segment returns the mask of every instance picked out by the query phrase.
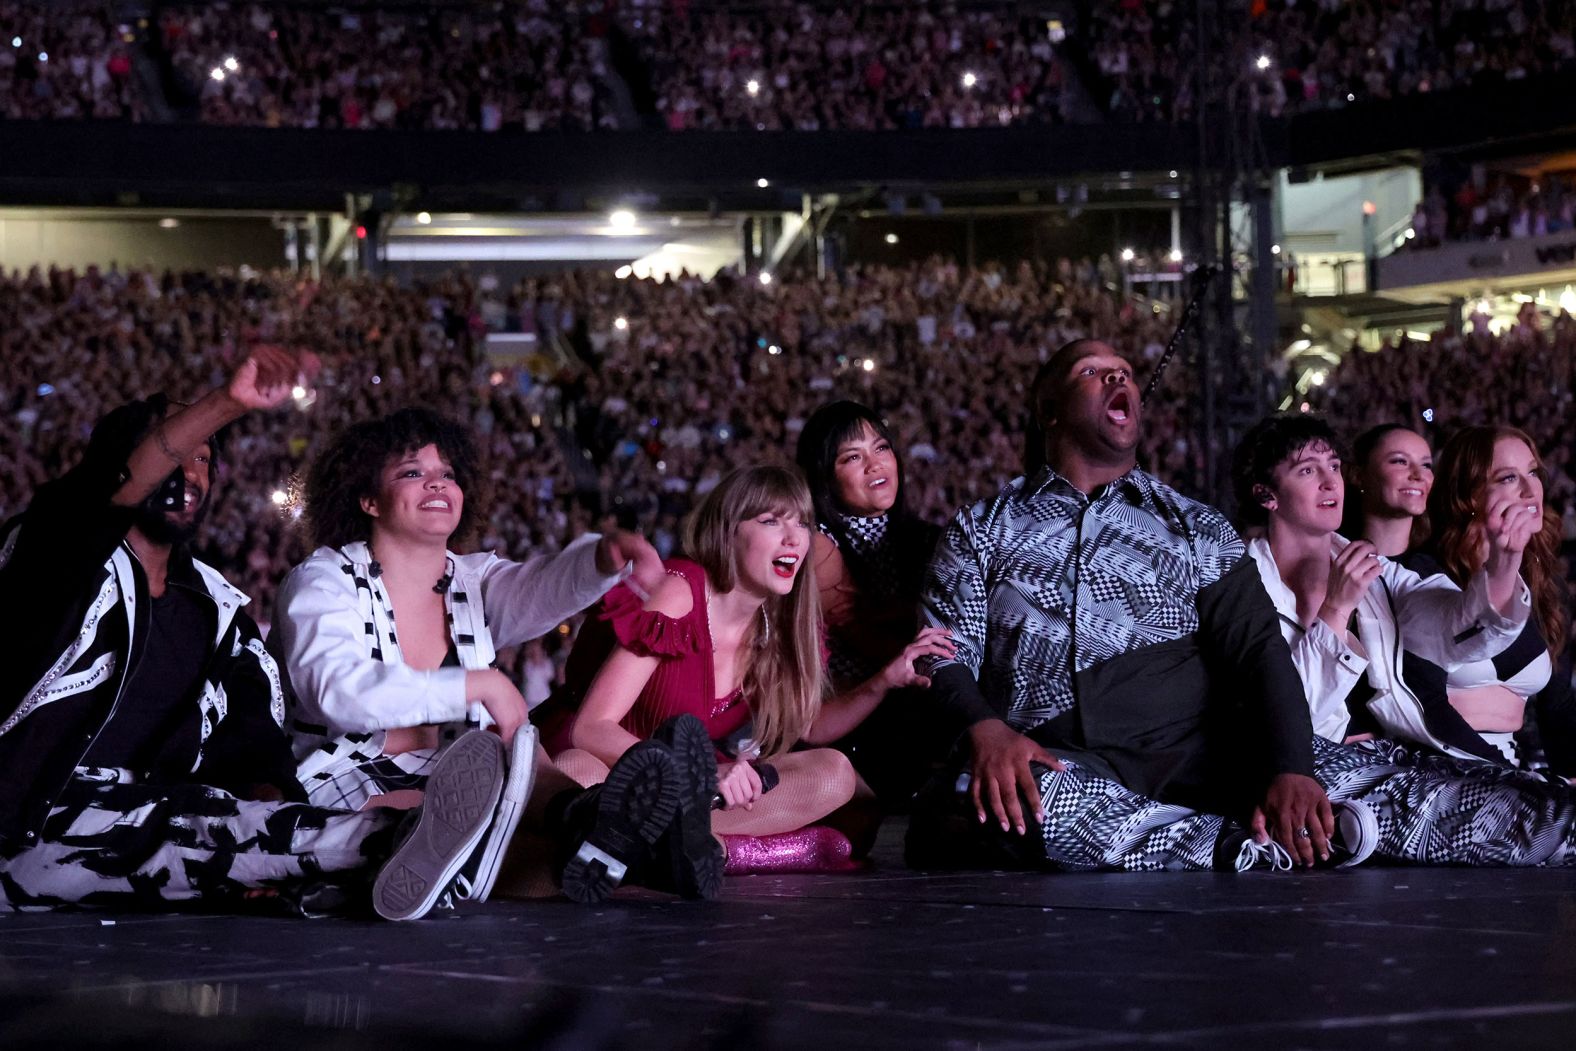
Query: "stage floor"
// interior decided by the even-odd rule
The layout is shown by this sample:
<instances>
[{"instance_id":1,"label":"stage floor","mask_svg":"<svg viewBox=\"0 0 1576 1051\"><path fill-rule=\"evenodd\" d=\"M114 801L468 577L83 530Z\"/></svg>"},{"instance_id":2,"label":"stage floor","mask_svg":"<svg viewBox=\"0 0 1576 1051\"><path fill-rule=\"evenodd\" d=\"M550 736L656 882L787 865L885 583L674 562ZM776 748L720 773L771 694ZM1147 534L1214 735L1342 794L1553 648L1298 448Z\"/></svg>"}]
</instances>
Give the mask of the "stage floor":
<instances>
[{"instance_id":1,"label":"stage floor","mask_svg":"<svg viewBox=\"0 0 1576 1051\"><path fill-rule=\"evenodd\" d=\"M171 1046L389 1049L460 1041L471 1047L943 1048L1107 1047L1576 1047L1576 872L1371 868L1346 873L1215 875L917 875L899 866L896 827L884 833L877 867L849 877L734 878L716 904L691 904L633 892L593 909L562 902L498 902L412 924L101 914L0 915L0 1048Z\"/></svg>"}]
</instances>

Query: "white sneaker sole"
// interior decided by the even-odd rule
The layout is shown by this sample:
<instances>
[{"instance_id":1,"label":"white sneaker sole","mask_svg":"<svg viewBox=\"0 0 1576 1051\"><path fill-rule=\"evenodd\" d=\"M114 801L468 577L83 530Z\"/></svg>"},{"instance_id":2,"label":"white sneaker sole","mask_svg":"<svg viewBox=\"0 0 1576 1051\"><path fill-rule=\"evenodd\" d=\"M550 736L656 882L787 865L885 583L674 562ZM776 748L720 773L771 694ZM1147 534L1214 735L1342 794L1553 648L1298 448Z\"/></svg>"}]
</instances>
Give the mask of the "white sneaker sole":
<instances>
[{"instance_id":1,"label":"white sneaker sole","mask_svg":"<svg viewBox=\"0 0 1576 1051\"><path fill-rule=\"evenodd\" d=\"M534 781L538 734L535 725L526 722L516 733L510 751L507 774L495 817L487 834L470 901L486 902L493 889L513 835L524 812Z\"/></svg>"},{"instance_id":2,"label":"white sneaker sole","mask_svg":"<svg viewBox=\"0 0 1576 1051\"><path fill-rule=\"evenodd\" d=\"M431 910L491 826L505 780L505 763L501 741L493 734L477 730L463 735L446 750L428 780L425 798L412 832L390 857L377 876L373 888L373 908L385 919L398 921L419 919Z\"/></svg>"}]
</instances>

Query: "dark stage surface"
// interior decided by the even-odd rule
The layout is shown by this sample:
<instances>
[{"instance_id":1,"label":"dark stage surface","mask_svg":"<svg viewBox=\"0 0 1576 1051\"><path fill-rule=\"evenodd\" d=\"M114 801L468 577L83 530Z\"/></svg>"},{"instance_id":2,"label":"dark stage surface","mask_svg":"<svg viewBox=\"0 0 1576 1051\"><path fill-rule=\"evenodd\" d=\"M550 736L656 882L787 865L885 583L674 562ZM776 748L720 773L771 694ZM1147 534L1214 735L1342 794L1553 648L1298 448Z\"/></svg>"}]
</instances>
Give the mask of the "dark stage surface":
<instances>
[{"instance_id":1,"label":"dark stage surface","mask_svg":"<svg viewBox=\"0 0 1576 1051\"><path fill-rule=\"evenodd\" d=\"M563 902L500 902L403 925L207 916L0 915L0 1047L269 1047L290 1048L490 1047L967 1048L1178 1046L1191 1048L1576 1047L1576 872L1374 868L1345 873L1216 875L916 875L896 863L897 828L890 828L871 872L841 877L755 877L730 880L720 903L689 904L637 893L589 910Z\"/></svg>"}]
</instances>

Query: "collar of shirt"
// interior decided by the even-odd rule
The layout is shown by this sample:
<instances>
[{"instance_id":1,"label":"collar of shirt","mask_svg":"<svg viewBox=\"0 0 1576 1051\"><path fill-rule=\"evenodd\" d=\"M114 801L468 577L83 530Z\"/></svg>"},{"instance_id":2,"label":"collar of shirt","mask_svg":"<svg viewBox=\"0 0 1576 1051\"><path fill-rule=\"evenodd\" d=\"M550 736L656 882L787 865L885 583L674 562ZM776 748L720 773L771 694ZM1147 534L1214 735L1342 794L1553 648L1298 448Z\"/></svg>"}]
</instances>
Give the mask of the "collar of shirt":
<instances>
[{"instance_id":1,"label":"collar of shirt","mask_svg":"<svg viewBox=\"0 0 1576 1051\"><path fill-rule=\"evenodd\" d=\"M1136 466L1098 491L1097 495L1085 494L1047 463L1025 482L1024 495L1032 500L1046 494L1093 505L1106 503L1115 498L1125 499L1130 505L1143 507L1163 517L1163 511L1155 494L1153 478Z\"/></svg>"}]
</instances>

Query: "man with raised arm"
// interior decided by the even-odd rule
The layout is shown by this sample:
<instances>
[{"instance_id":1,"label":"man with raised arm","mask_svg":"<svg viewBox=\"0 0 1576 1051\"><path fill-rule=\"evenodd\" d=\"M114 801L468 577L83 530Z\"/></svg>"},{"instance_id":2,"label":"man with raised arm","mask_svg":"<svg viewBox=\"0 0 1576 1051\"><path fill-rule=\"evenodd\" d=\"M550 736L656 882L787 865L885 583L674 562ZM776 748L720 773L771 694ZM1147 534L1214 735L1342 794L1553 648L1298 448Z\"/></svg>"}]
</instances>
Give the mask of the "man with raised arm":
<instances>
[{"instance_id":1,"label":"man with raised arm","mask_svg":"<svg viewBox=\"0 0 1576 1051\"><path fill-rule=\"evenodd\" d=\"M389 856L396 811L349 812L306 806L285 734L281 677L244 608L248 599L187 550L212 493L217 432L250 411L276 408L315 373L316 361L261 347L242 362L228 382L188 406L173 406L161 395L120 407L98 421L81 463L39 489L27 510L0 530L0 634L7 656L0 668L0 904L22 909L81 904L147 908L190 899L218 905L276 895L302 912L344 904L338 873L364 889L366 871ZM432 778L464 790L429 794L428 813L398 851L403 864L430 868L435 879L487 831L504 774L502 749L471 747ZM431 828L447 828L451 840L434 853Z\"/></svg>"}]
</instances>

